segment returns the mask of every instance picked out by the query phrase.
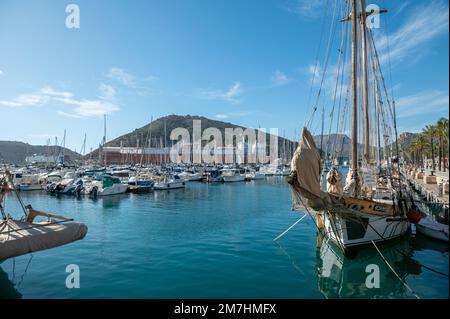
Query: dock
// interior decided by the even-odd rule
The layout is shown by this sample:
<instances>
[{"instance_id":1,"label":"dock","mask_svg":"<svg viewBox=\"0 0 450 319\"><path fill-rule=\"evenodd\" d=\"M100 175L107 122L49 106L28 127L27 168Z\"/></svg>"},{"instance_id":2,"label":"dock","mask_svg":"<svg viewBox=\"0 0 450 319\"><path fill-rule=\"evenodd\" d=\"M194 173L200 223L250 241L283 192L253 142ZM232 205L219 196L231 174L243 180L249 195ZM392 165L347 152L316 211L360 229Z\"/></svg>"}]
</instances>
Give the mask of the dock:
<instances>
[{"instance_id":1,"label":"dock","mask_svg":"<svg viewBox=\"0 0 450 319\"><path fill-rule=\"evenodd\" d=\"M449 172L432 172L431 170L419 169L413 169L411 170L404 170L403 174L416 191L426 198L426 202L441 204L448 207L449 203Z\"/></svg>"}]
</instances>

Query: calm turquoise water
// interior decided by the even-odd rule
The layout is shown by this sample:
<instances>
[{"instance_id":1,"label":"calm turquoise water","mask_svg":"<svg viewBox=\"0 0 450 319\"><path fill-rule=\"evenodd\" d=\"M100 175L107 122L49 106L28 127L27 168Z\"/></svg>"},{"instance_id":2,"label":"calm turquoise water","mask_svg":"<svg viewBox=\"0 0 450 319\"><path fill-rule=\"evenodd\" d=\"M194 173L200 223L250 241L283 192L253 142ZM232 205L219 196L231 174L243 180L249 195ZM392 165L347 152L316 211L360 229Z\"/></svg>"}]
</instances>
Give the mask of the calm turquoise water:
<instances>
[{"instance_id":1,"label":"calm turquoise water","mask_svg":"<svg viewBox=\"0 0 450 319\"><path fill-rule=\"evenodd\" d=\"M190 183L185 190L162 191L143 195L128 194L98 199L48 196L45 192L23 193L24 202L32 204L34 208L70 216L88 225L89 229L86 239L65 246L5 261L0 264L0 296L14 298L259 298L414 298L392 273L373 249L366 250L353 259L343 259L333 246L318 238L314 223L309 217L304 219L276 244L272 240L300 217L303 213L290 211L290 190L282 177L274 177L264 181L230 184L210 185L202 183ZM421 267L419 262L448 274L449 260L448 245L418 237L409 236L401 240L382 247L382 252L412 289L422 298L448 298L448 279ZM65 285L66 274L65 269L68 264L77 264L80 268L80 289L67 289ZM365 285L366 275L365 269L368 264L377 264L380 268L380 289L368 289ZM10 196L6 204L8 212L20 211ZM401 250L412 258L415 262L402 256L395 249Z\"/></svg>"}]
</instances>

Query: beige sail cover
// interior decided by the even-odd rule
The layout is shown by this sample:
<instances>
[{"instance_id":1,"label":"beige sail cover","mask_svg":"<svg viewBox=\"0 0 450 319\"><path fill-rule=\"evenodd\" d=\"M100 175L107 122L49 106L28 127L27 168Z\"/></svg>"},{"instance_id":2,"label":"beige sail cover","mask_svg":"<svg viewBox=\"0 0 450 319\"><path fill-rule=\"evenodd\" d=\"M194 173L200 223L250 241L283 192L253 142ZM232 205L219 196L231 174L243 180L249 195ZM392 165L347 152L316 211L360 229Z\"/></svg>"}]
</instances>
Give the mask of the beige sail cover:
<instances>
[{"instance_id":1,"label":"beige sail cover","mask_svg":"<svg viewBox=\"0 0 450 319\"><path fill-rule=\"evenodd\" d=\"M84 238L87 232L87 227L85 224L72 222L68 223L61 223L45 225L38 223L30 223L9 219L0 222L0 261L5 259L14 257L67 244Z\"/></svg>"},{"instance_id":2,"label":"beige sail cover","mask_svg":"<svg viewBox=\"0 0 450 319\"><path fill-rule=\"evenodd\" d=\"M312 135L305 127L302 133L302 137L300 144L297 148L291 161L291 178L296 180L290 180L291 187L293 194L293 209L296 209L308 206L314 209L319 209L322 202L321 198L322 196L320 181L321 166L320 161L320 155L316 148L316 146Z\"/></svg>"}]
</instances>

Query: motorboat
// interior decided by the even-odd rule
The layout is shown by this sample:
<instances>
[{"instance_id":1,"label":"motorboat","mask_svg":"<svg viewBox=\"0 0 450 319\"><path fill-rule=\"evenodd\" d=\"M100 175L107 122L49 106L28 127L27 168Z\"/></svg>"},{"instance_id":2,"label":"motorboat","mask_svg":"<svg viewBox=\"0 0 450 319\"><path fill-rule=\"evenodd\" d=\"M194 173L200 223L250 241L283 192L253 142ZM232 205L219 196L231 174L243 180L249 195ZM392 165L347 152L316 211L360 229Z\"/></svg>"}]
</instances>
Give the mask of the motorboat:
<instances>
[{"instance_id":1,"label":"motorboat","mask_svg":"<svg viewBox=\"0 0 450 319\"><path fill-rule=\"evenodd\" d=\"M215 169L213 169L207 173L206 181L209 183L214 183L223 182L223 180L219 170Z\"/></svg>"},{"instance_id":2,"label":"motorboat","mask_svg":"<svg viewBox=\"0 0 450 319\"><path fill-rule=\"evenodd\" d=\"M122 194L126 192L128 188L128 184L123 184L119 178L106 174L101 176L101 184L97 183L93 184L89 192L90 195L94 196L106 196L113 195Z\"/></svg>"},{"instance_id":3,"label":"motorboat","mask_svg":"<svg viewBox=\"0 0 450 319\"><path fill-rule=\"evenodd\" d=\"M174 175L170 176L166 175L162 180L155 182L154 187L155 190L165 190L176 189L185 188L185 181L182 180L178 175Z\"/></svg>"},{"instance_id":4,"label":"motorboat","mask_svg":"<svg viewBox=\"0 0 450 319\"><path fill-rule=\"evenodd\" d=\"M27 191L42 190L42 186L43 180L41 179L39 174L33 174L29 175L23 175L22 182L18 185L18 189L22 191Z\"/></svg>"},{"instance_id":5,"label":"motorboat","mask_svg":"<svg viewBox=\"0 0 450 319\"><path fill-rule=\"evenodd\" d=\"M155 182L151 178L150 176L143 174L145 175L138 175L130 177L128 181L128 191L134 193L147 193L153 191Z\"/></svg>"},{"instance_id":6,"label":"motorboat","mask_svg":"<svg viewBox=\"0 0 450 319\"><path fill-rule=\"evenodd\" d=\"M265 179L265 174L263 174L258 171L251 171L246 173L245 178L248 180L261 180Z\"/></svg>"},{"instance_id":7,"label":"motorboat","mask_svg":"<svg viewBox=\"0 0 450 319\"><path fill-rule=\"evenodd\" d=\"M185 171L177 175L185 181L199 181L202 179L202 175L198 172L189 171Z\"/></svg>"},{"instance_id":8,"label":"motorboat","mask_svg":"<svg viewBox=\"0 0 450 319\"><path fill-rule=\"evenodd\" d=\"M241 174L240 169L225 168L227 169L222 169L221 173L223 181L223 182L227 183L232 182L240 182L245 181L245 174Z\"/></svg>"}]
</instances>

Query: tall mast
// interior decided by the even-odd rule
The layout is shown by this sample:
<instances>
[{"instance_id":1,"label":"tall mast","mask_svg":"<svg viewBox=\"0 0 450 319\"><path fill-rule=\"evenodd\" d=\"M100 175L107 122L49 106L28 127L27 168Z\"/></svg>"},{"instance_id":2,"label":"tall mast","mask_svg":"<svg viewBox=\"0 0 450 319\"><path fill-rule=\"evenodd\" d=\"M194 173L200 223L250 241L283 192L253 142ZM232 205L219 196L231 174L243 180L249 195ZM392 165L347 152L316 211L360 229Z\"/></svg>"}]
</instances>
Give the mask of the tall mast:
<instances>
[{"instance_id":1,"label":"tall mast","mask_svg":"<svg viewBox=\"0 0 450 319\"><path fill-rule=\"evenodd\" d=\"M103 144L106 144L106 114L104 114L104 133L103 140Z\"/></svg>"},{"instance_id":2,"label":"tall mast","mask_svg":"<svg viewBox=\"0 0 450 319\"><path fill-rule=\"evenodd\" d=\"M357 13L356 0L351 0L351 14L352 44L351 48L352 58L352 168L353 174L357 174L358 164L357 143L358 129L357 96Z\"/></svg>"},{"instance_id":3,"label":"tall mast","mask_svg":"<svg viewBox=\"0 0 450 319\"><path fill-rule=\"evenodd\" d=\"M104 160L104 164L106 168L107 162L107 153L105 149L106 143L106 114L104 114L104 128L103 145Z\"/></svg>"},{"instance_id":4,"label":"tall mast","mask_svg":"<svg viewBox=\"0 0 450 319\"><path fill-rule=\"evenodd\" d=\"M320 147L320 156L325 162L326 158L326 154L325 153L325 157L323 157L323 147L324 129L324 119L325 109L325 105L323 105L322 114L321 132Z\"/></svg>"},{"instance_id":5,"label":"tall mast","mask_svg":"<svg viewBox=\"0 0 450 319\"><path fill-rule=\"evenodd\" d=\"M375 116L376 125L377 141L377 169L379 174L381 171L381 146L380 127L380 115L381 109L379 101L378 92L378 81L375 73L374 76L374 88Z\"/></svg>"},{"instance_id":6,"label":"tall mast","mask_svg":"<svg viewBox=\"0 0 450 319\"><path fill-rule=\"evenodd\" d=\"M364 157L368 163L370 159L370 144L369 134L370 130L369 121L369 114L368 97L369 93L368 86L368 66L366 32L366 11L365 0L361 0L361 33L362 59L363 81L363 118L364 140Z\"/></svg>"},{"instance_id":7,"label":"tall mast","mask_svg":"<svg viewBox=\"0 0 450 319\"><path fill-rule=\"evenodd\" d=\"M64 130L63 140L62 142L61 153L61 157L62 163L64 166L64 156L65 156L64 152L66 140L66 130Z\"/></svg>"}]
</instances>

